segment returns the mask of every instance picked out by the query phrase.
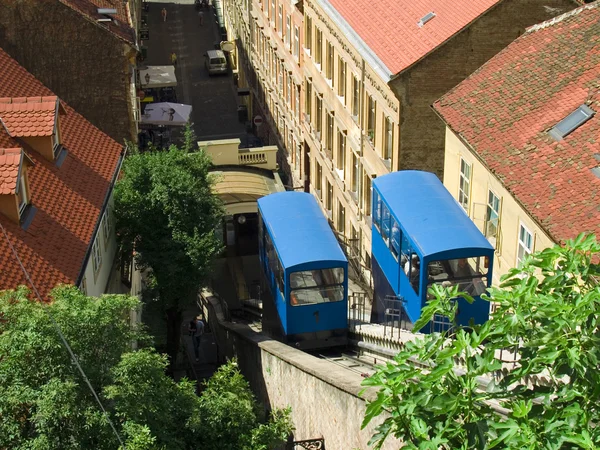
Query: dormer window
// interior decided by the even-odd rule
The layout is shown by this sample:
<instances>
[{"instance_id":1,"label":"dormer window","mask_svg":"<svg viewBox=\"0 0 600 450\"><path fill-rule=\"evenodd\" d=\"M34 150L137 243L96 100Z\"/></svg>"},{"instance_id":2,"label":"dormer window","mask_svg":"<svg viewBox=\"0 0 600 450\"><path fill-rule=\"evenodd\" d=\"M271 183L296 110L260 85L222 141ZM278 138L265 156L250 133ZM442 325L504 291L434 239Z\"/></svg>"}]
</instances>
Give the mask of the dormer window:
<instances>
[{"instance_id":1,"label":"dormer window","mask_svg":"<svg viewBox=\"0 0 600 450\"><path fill-rule=\"evenodd\" d=\"M64 109L56 96L42 97L0 98L0 118L2 124L10 136L26 144L26 148L30 148L38 153L48 160L54 162L59 158L61 151L60 115L65 113Z\"/></svg>"},{"instance_id":2,"label":"dormer window","mask_svg":"<svg viewBox=\"0 0 600 450\"><path fill-rule=\"evenodd\" d=\"M17 223L21 223L26 215L27 207L30 202L30 196L28 180L28 169L34 164L21 148L0 149L0 213Z\"/></svg>"}]
</instances>

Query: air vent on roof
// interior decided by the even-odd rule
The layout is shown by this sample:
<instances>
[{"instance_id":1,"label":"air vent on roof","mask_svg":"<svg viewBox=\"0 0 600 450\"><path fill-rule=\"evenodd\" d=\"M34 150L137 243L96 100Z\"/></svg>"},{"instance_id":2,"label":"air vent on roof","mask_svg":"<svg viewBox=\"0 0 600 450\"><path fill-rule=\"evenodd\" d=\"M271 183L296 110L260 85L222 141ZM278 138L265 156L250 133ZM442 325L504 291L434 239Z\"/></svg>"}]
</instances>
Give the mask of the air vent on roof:
<instances>
[{"instance_id":1,"label":"air vent on roof","mask_svg":"<svg viewBox=\"0 0 600 450\"><path fill-rule=\"evenodd\" d=\"M424 26L427 22L434 18L437 15L433 12L430 12L427 14L419 20L418 25L420 27Z\"/></svg>"},{"instance_id":2,"label":"air vent on roof","mask_svg":"<svg viewBox=\"0 0 600 450\"><path fill-rule=\"evenodd\" d=\"M595 160L600 162L600 153L596 153L593 156Z\"/></svg>"},{"instance_id":3,"label":"air vent on roof","mask_svg":"<svg viewBox=\"0 0 600 450\"><path fill-rule=\"evenodd\" d=\"M98 8L97 10L98 14L107 15L113 15L117 14L117 9L111 8Z\"/></svg>"},{"instance_id":4,"label":"air vent on roof","mask_svg":"<svg viewBox=\"0 0 600 450\"><path fill-rule=\"evenodd\" d=\"M557 141L561 141L566 136L586 122L595 114L595 111L585 105L582 105L558 123L551 129L549 130L549 134Z\"/></svg>"},{"instance_id":5,"label":"air vent on roof","mask_svg":"<svg viewBox=\"0 0 600 450\"><path fill-rule=\"evenodd\" d=\"M600 167L595 167L590 169L593 174L597 177L600 178Z\"/></svg>"}]
</instances>

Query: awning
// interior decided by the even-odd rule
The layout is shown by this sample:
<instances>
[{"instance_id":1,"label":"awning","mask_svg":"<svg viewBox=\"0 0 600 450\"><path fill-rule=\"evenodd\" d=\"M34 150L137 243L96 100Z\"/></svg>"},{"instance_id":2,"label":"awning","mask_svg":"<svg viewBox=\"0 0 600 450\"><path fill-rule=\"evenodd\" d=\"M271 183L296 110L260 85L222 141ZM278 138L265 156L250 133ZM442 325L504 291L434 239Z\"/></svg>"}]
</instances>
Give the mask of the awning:
<instances>
[{"instance_id":1,"label":"awning","mask_svg":"<svg viewBox=\"0 0 600 450\"><path fill-rule=\"evenodd\" d=\"M140 69L140 80L142 88L146 89L151 88L173 87L177 85L177 81L175 73L175 67L171 65L169 66L148 66L144 69Z\"/></svg>"},{"instance_id":2,"label":"awning","mask_svg":"<svg viewBox=\"0 0 600 450\"><path fill-rule=\"evenodd\" d=\"M191 113L192 107L191 105L180 104L164 102L165 103L154 103L146 105L143 113L141 123L143 124L158 125L183 126L187 124Z\"/></svg>"}]
</instances>

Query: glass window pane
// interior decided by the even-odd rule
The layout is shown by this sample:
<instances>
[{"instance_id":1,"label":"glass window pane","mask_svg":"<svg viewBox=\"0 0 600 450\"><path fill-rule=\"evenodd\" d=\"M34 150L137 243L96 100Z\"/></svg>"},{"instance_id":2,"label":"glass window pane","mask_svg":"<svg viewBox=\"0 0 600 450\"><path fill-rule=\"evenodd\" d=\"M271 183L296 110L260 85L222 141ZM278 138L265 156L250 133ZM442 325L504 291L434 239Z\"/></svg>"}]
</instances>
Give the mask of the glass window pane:
<instances>
[{"instance_id":1,"label":"glass window pane","mask_svg":"<svg viewBox=\"0 0 600 450\"><path fill-rule=\"evenodd\" d=\"M390 249L394 257L395 257L397 260L400 252L400 229L395 219L392 217L392 223L391 240Z\"/></svg>"},{"instance_id":2,"label":"glass window pane","mask_svg":"<svg viewBox=\"0 0 600 450\"><path fill-rule=\"evenodd\" d=\"M319 269L307 271L301 271L290 274L290 286L292 290L290 297L290 303L294 306L309 304L340 301L344 300L344 268L332 268L330 269Z\"/></svg>"}]
</instances>

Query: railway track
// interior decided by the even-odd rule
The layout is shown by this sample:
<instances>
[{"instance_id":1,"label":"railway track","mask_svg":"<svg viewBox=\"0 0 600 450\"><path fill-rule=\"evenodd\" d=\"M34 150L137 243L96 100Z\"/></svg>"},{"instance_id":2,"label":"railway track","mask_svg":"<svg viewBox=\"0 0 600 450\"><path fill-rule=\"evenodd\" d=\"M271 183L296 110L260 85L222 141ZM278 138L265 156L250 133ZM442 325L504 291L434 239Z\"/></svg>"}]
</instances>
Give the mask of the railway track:
<instances>
[{"instance_id":1,"label":"railway track","mask_svg":"<svg viewBox=\"0 0 600 450\"><path fill-rule=\"evenodd\" d=\"M365 378L370 376L375 373L375 366L353 354L336 352L337 353L332 352L330 353L321 353L314 355L360 375Z\"/></svg>"}]
</instances>

